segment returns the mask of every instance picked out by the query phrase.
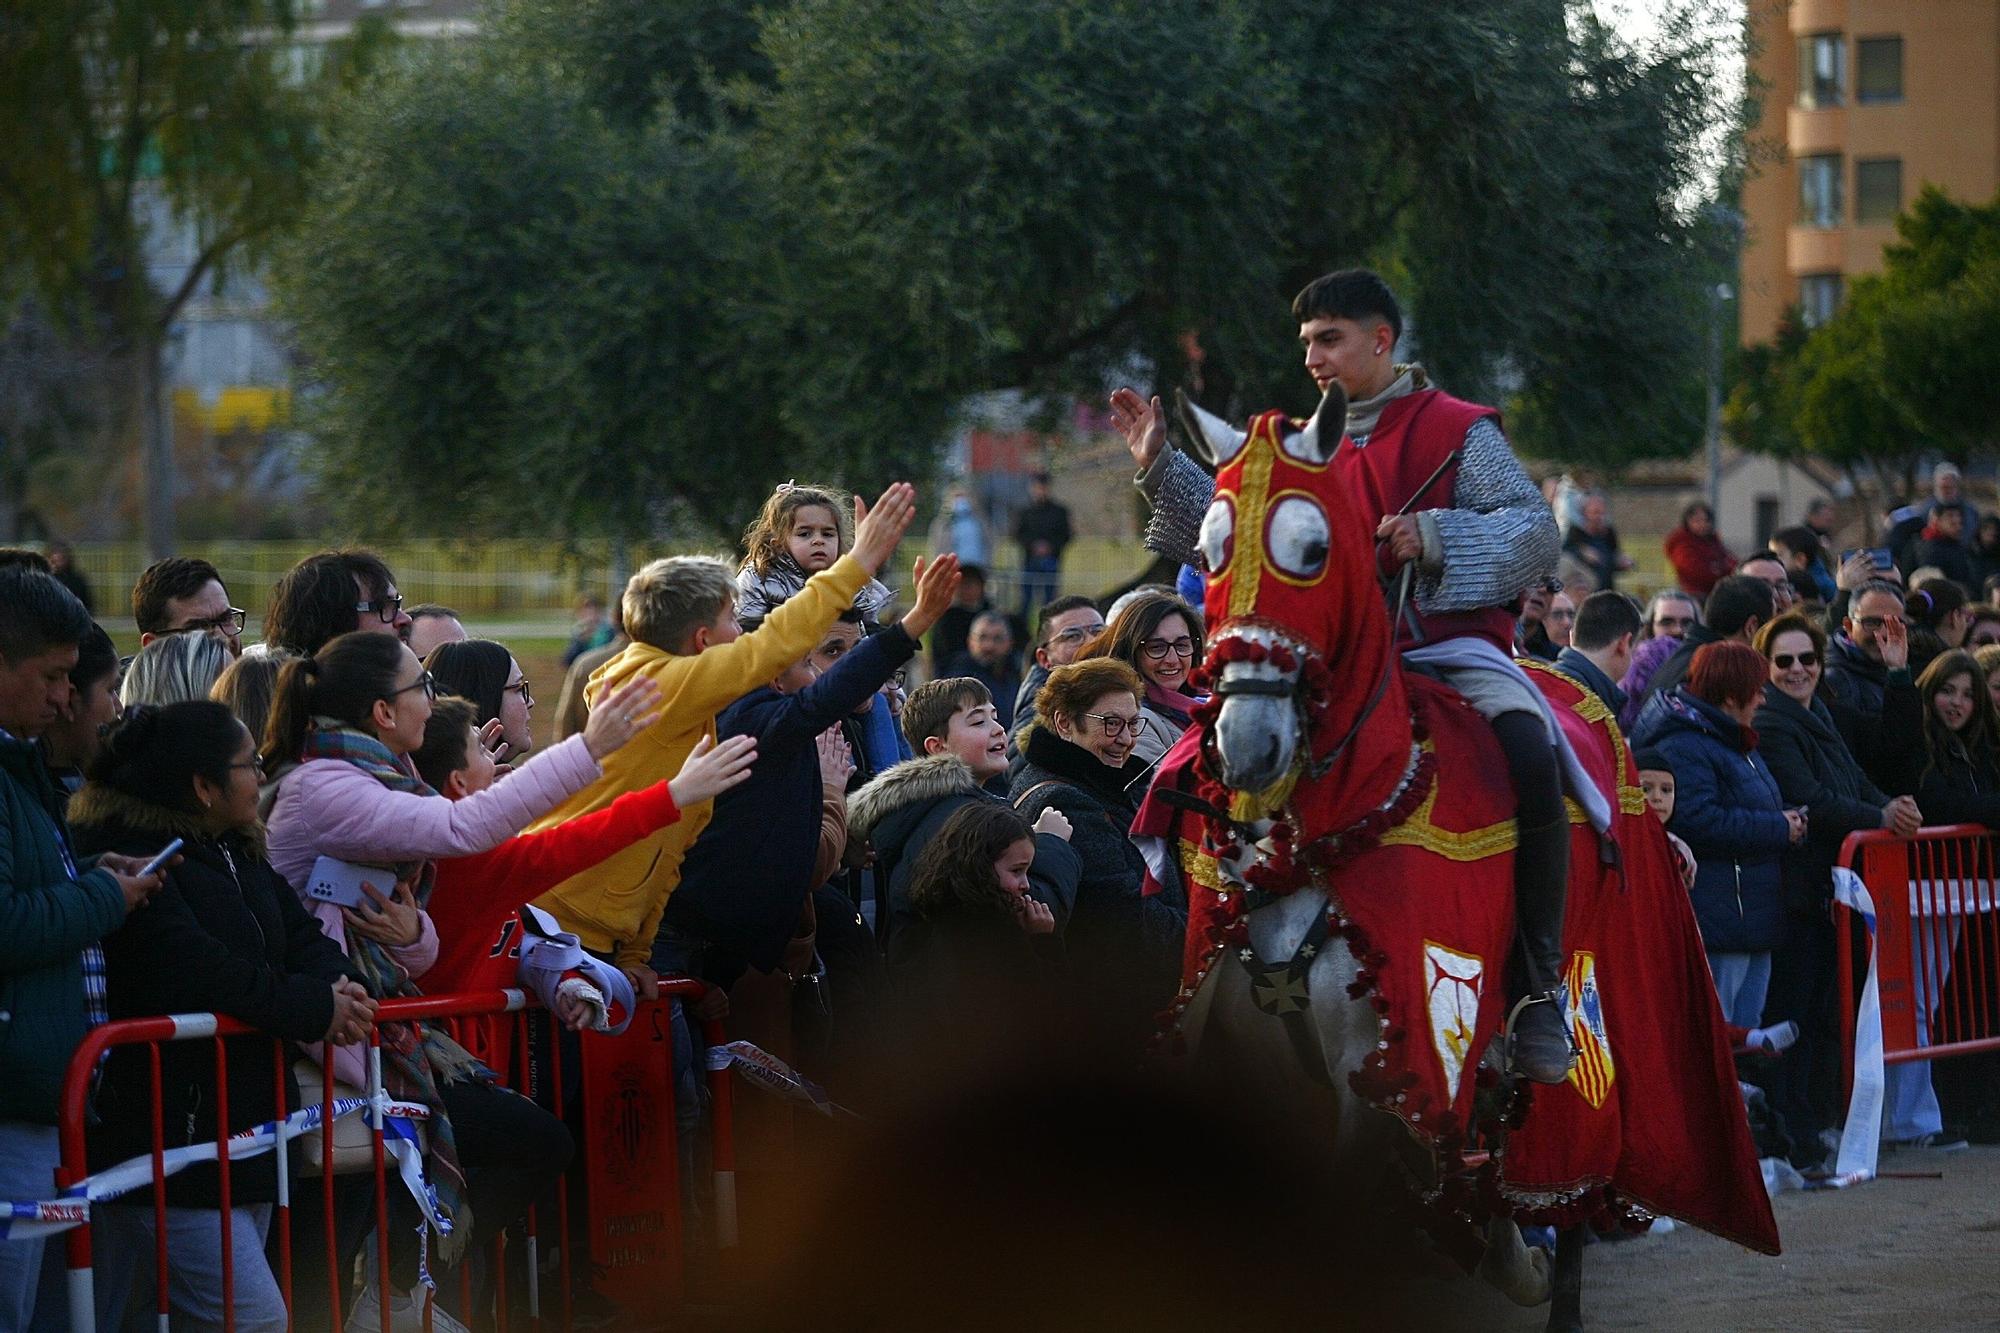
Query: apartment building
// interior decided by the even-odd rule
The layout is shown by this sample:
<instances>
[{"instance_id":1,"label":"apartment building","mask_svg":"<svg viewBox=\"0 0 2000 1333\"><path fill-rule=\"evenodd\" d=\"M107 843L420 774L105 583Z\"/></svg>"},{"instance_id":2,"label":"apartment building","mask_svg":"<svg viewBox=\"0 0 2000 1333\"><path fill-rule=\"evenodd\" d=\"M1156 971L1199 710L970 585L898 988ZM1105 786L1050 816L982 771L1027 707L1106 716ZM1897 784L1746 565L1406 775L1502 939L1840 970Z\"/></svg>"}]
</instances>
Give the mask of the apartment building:
<instances>
[{"instance_id":1,"label":"apartment building","mask_svg":"<svg viewBox=\"0 0 2000 1333\"><path fill-rule=\"evenodd\" d=\"M1788 308L1797 305L1809 327L1837 311L1852 277L1880 269L1883 247L1894 239L1893 220L1925 184L1936 184L1957 198L1984 201L2000 189L2000 0L1748 0L1752 75L1763 100L1757 128L1759 166L1742 193L1746 232L1741 264L1740 335L1745 344L1768 340Z\"/></svg>"}]
</instances>

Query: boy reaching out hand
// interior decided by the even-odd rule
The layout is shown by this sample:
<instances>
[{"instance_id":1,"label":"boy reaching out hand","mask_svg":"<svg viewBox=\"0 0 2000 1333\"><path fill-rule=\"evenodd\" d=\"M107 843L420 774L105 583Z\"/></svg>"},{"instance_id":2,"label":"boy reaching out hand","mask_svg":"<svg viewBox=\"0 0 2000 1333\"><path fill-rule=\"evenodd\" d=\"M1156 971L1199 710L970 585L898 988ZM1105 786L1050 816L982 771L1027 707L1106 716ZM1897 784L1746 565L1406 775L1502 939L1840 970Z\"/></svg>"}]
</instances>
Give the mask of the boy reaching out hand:
<instances>
[{"instance_id":1,"label":"boy reaching out hand","mask_svg":"<svg viewBox=\"0 0 2000 1333\"><path fill-rule=\"evenodd\" d=\"M734 570L722 560L696 556L655 560L633 575L621 601L630 644L593 674L585 695L593 702L634 678L650 678L660 686L663 711L658 721L605 764L603 776L535 823L531 832L604 807L623 794L673 776L699 741L716 737L716 713L802 659L892 554L914 516L915 492L906 482L887 489L872 509L855 500L855 546L746 635L736 619ZM589 950L612 958L647 998L657 997L657 978L647 963L666 903L680 883L681 860L712 817L711 802L684 807L680 820L554 887L536 901Z\"/></svg>"}]
</instances>

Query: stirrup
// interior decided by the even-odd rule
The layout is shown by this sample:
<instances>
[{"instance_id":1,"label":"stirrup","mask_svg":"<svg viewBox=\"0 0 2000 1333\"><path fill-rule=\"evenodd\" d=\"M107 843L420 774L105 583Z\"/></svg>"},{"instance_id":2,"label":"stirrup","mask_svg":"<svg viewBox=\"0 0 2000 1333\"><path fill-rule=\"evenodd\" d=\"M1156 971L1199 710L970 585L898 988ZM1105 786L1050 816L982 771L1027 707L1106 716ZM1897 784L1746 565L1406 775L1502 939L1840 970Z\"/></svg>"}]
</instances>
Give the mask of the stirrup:
<instances>
[{"instance_id":1,"label":"stirrup","mask_svg":"<svg viewBox=\"0 0 2000 1333\"><path fill-rule=\"evenodd\" d=\"M1546 1004L1556 1007L1559 1017L1559 1027L1567 1052L1567 1068L1573 1069L1581 1053L1572 1030L1567 1022L1560 1021L1560 1017L1566 1009L1566 1000L1561 989L1525 994L1510 1009L1504 1022L1503 1031L1506 1037L1507 1066L1510 1072L1520 1073L1516 1059L1517 1021L1524 1011L1533 1005Z\"/></svg>"}]
</instances>

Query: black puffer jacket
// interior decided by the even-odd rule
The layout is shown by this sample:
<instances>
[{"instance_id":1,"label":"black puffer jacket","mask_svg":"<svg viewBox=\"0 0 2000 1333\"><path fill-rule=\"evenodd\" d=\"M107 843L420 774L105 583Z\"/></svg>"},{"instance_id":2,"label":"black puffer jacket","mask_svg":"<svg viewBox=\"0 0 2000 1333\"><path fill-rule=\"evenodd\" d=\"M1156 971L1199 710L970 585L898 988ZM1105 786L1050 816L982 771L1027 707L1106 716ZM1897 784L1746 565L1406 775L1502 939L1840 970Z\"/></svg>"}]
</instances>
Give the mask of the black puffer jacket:
<instances>
[{"instance_id":1,"label":"black puffer jacket","mask_svg":"<svg viewBox=\"0 0 2000 1333\"><path fill-rule=\"evenodd\" d=\"M334 1015L331 981L351 973L348 961L263 857L261 828L213 836L186 814L143 802L94 782L74 796L68 810L79 848L149 857L174 836L185 839L181 863L168 872L166 886L103 941L111 1019L203 1012L220 1013L292 1042L309 1043L322 1039ZM150 1152L149 1075L144 1046L117 1047L107 1064L95 1105L107 1129L92 1142L92 1169ZM215 1140L216 1075L213 1041L189 1040L160 1046L166 1148ZM228 1041L228 1122L234 1132L275 1119L273 1042L248 1037ZM269 1202L277 1199L274 1153L231 1165L231 1204ZM221 1203L216 1166L202 1163L169 1178L167 1201L171 1206L213 1208ZM298 1109L297 1090L287 1063L287 1109Z\"/></svg>"},{"instance_id":2,"label":"black puffer jacket","mask_svg":"<svg viewBox=\"0 0 2000 1333\"><path fill-rule=\"evenodd\" d=\"M1023 766L1011 786L1017 810L1032 823L1048 807L1061 811L1073 826L1071 843L1084 864L1073 917L1064 939L1071 978L1104 1007L1100 1010L1115 1026L1137 1028L1170 1001L1178 981L1187 920L1187 898L1178 877L1155 897L1142 896L1146 865L1129 835L1148 767L1135 759L1117 770L1038 723L1026 735Z\"/></svg>"},{"instance_id":3,"label":"black puffer jacket","mask_svg":"<svg viewBox=\"0 0 2000 1333\"><path fill-rule=\"evenodd\" d=\"M1759 750L1778 785L1784 805L1804 807L1809 817L1807 842L1785 857L1786 906L1796 914L1820 910L1831 893L1831 871L1843 840L1852 832L1880 827L1883 810L1890 800L1863 772L1824 702L1815 698L1809 710L1773 686L1767 686L1755 720Z\"/></svg>"},{"instance_id":4,"label":"black puffer jacket","mask_svg":"<svg viewBox=\"0 0 2000 1333\"><path fill-rule=\"evenodd\" d=\"M914 921L907 887L918 856L953 813L969 802L1004 800L978 784L970 767L949 752L915 758L891 767L848 797L849 837L867 840L873 852L878 901L887 905L887 916L877 922L878 933L887 945L895 931ZM1065 930L1077 898L1081 850L1048 833L1036 836L1036 856L1030 872L1030 895L1052 908L1059 933Z\"/></svg>"}]
</instances>

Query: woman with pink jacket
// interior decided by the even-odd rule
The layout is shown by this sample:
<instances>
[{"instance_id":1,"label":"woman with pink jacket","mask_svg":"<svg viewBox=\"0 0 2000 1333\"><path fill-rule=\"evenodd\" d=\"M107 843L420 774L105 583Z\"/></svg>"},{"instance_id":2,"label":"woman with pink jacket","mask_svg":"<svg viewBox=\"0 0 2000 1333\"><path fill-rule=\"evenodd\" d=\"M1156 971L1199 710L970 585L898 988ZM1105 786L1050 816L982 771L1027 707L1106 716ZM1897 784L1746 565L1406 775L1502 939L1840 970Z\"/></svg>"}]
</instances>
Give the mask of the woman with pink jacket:
<instances>
[{"instance_id":1,"label":"woman with pink jacket","mask_svg":"<svg viewBox=\"0 0 2000 1333\"><path fill-rule=\"evenodd\" d=\"M342 945L377 1000L419 994L415 983L438 956L435 928L419 904L428 896L431 858L470 855L496 846L600 776L599 761L643 730L657 714L658 687L645 681L615 693L594 710L586 731L534 756L507 780L461 801L443 799L420 780L408 755L422 744L435 686L413 653L394 636L357 631L331 640L313 656L287 663L280 674L261 754L270 782L264 794L270 863L298 891L320 855L383 868L383 883L360 910L305 901L327 934ZM405 1021L379 1028L383 1084L390 1097L427 1105L425 1176L436 1196L435 1253L447 1266L515 1221L567 1165L574 1148L563 1124L533 1102L510 1092L440 1028ZM390 1292L381 1292L375 1266L346 1324L349 1329L380 1328L385 1300L395 1328L422 1327L414 1201L392 1188ZM334 1077L357 1086L368 1083L359 1048L335 1052ZM456 1321L433 1308L432 1328L455 1333Z\"/></svg>"}]
</instances>

